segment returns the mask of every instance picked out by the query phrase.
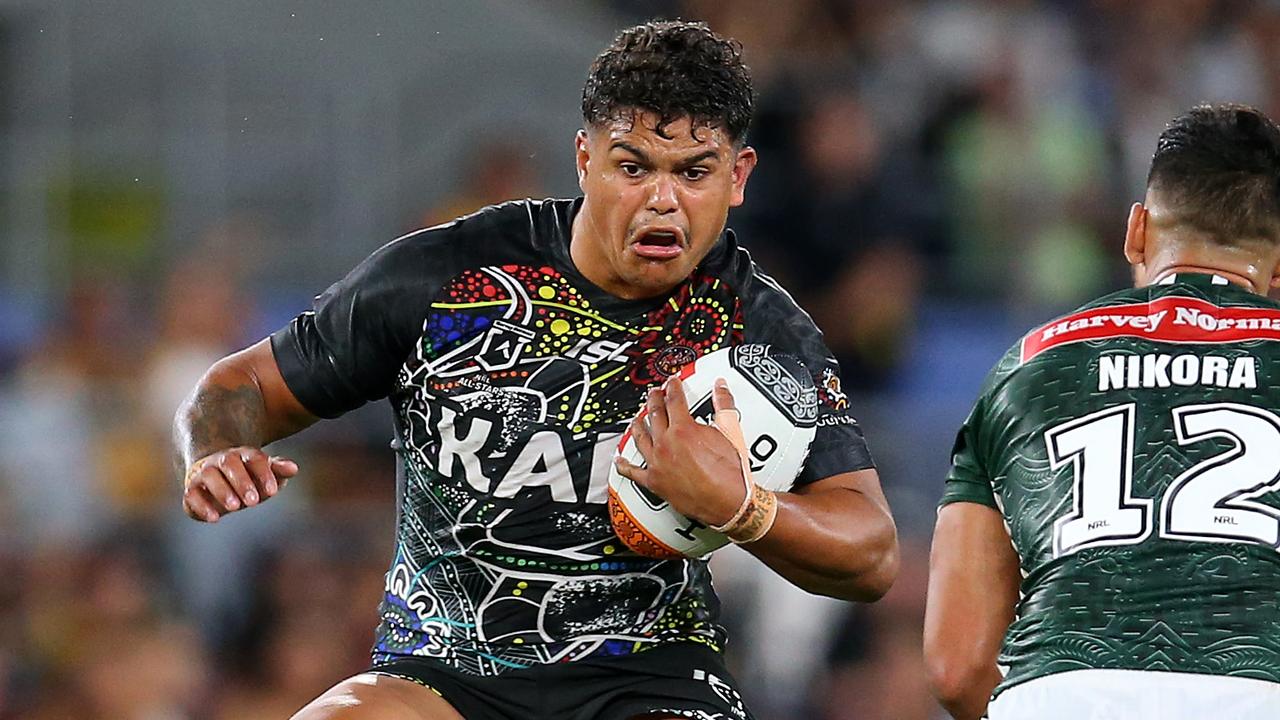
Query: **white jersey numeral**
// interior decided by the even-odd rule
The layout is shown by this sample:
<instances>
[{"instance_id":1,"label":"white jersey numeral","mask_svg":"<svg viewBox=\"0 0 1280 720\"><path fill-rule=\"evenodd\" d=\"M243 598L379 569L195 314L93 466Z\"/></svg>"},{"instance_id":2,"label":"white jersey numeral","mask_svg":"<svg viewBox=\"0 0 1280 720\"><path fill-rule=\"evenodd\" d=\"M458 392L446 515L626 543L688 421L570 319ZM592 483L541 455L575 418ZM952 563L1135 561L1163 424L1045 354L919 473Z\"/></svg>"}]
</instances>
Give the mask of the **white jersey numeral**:
<instances>
[{"instance_id":1,"label":"white jersey numeral","mask_svg":"<svg viewBox=\"0 0 1280 720\"><path fill-rule=\"evenodd\" d=\"M1095 413L1055 427L1046 433L1045 438L1053 470L1071 462L1074 473L1074 510L1054 523L1054 555L1058 556L1092 546L1128 544L1140 541L1149 534L1151 501L1132 498L1132 466L1135 406L1130 404Z\"/></svg>"},{"instance_id":2,"label":"white jersey numeral","mask_svg":"<svg viewBox=\"0 0 1280 720\"><path fill-rule=\"evenodd\" d=\"M1221 403L1180 407L1174 410L1175 426L1179 443L1185 445L1213 438L1222 438L1232 443L1233 447L1190 468L1171 483L1164 496L1161 537L1210 542L1254 541L1275 547L1280 539L1280 510L1250 500L1280 487L1280 418L1265 410L1244 405Z\"/></svg>"},{"instance_id":3,"label":"white jersey numeral","mask_svg":"<svg viewBox=\"0 0 1280 720\"><path fill-rule=\"evenodd\" d=\"M1280 510L1254 501L1258 496L1280 489L1280 417L1261 408L1229 403L1182 406L1172 410L1178 444L1188 445L1214 438L1226 439L1233 447L1192 466L1172 481L1161 498L1160 537L1199 542L1256 542L1275 547L1280 543ZM1108 409L1058 425L1044 434L1052 470L1071 462L1074 474L1072 511L1054 522L1054 556L1059 557L1093 546L1136 544L1151 533L1152 500L1132 497L1132 476L1135 406L1131 404Z\"/></svg>"}]
</instances>

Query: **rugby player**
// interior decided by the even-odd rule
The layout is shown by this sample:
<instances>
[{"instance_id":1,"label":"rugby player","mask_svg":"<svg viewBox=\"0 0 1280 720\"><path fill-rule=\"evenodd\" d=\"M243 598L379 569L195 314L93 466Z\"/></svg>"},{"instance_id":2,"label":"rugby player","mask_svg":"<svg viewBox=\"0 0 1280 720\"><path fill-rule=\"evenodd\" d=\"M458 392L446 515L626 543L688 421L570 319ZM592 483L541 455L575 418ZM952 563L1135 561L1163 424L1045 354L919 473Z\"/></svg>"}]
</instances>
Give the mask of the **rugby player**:
<instances>
[{"instance_id":1,"label":"rugby player","mask_svg":"<svg viewBox=\"0 0 1280 720\"><path fill-rule=\"evenodd\" d=\"M1280 283L1280 129L1259 111L1240 105L1199 106L1172 121L1158 139L1143 200L1131 208L1123 250L1137 287L1104 296L1027 334L993 369L958 435L935 529L925 631L926 659L934 692L955 718L1023 719L1172 720L1212 717L1252 720L1280 717L1280 321L1280 305L1265 296Z\"/></svg>"},{"instance_id":2,"label":"rugby player","mask_svg":"<svg viewBox=\"0 0 1280 720\"><path fill-rule=\"evenodd\" d=\"M725 225L729 208L740 204L757 155L745 142L754 91L738 45L693 22L654 22L626 30L593 62L583 94L583 122L575 140L580 199L508 202L389 242L315 300L314 307L268 338L213 365L177 413L177 438L187 465L183 503L190 517L208 522L269 499L299 467L260 449L270 442L374 400L388 398L394 410L398 464L398 528L369 671L343 681L295 715L298 720L433 720L695 718L746 720L751 717L721 657L725 638L705 561L640 557L620 543L606 511L607 478L620 435L644 403L657 421L646 438L647 468L618 466L685 516L720 527L775 571L806 591L871 601L885 593L897 570L896 531L860 428L850 414L835 361L809 317L754 263ZM675 371L705 352L746 342L766 342L803 360L820 388L817 434L794 491L775 494L747 487L737 451L717 429L693 423ZM716 406L731 409L732 396L721 387Z\"/></svg>"}]
</instances>

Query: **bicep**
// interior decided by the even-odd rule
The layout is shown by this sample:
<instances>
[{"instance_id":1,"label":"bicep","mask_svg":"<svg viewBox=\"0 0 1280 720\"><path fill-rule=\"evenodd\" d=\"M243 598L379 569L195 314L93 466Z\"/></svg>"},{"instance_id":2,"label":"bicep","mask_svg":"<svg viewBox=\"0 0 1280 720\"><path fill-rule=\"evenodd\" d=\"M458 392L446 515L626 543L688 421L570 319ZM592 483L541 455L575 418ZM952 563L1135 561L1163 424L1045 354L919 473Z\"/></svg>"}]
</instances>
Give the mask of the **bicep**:
<instances>
[{"instance_id":1,"label":"bicep","mask_svg":"<svg viewBox=\"0 0 1280 720\"><path fill-rule=\"evenodd\" d=\"M1020 578L1020 564L999 510L985 505L971 502L955 502L942 507L938 514L931 553L925 628L925 655L935 661L967 667L994 666L1005 633L1015 614Z\"/></svg>"},{"instance_id":2,"label":"bicep","mask_svg":"<svg viewBox=\"0 0 1280 720\"><path fill-rule=\"evenodd\" d=\"M815 496L827 493L854 493L887 513L889 506L881 486L877 471L873 468L842 473L803 485L798 486L791 491L795 494L805 496Z\"/></svg>"}]
</instances>

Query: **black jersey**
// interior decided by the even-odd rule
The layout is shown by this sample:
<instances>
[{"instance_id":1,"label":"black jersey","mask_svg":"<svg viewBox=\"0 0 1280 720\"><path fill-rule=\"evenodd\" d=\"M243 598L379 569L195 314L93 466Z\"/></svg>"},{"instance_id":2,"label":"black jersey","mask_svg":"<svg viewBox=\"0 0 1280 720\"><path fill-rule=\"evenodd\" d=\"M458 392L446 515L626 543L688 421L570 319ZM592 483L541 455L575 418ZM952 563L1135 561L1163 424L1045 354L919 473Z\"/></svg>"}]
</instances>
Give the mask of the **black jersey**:
<instances>
[{"instance_id":1,"label":"black jersey","mask_svg":"<svg viewBox=\"0 0 1280 720\"><path fill-rule=\"evenodd\" d=\"M373 657L380 662L406 655L432 656L468 673L489 676L513 668L637 651L660 641L695 640L719 648L718 604L704 560L651 560L629 552L613 533L606 508L608 472L619 436L641 406L646 390L703 353L744 342L767 342L802 359L814 375L822 401L817 433L798 484L872 466L860 428L848 413L835 362L808 314L755 265L727 230L691 278L663 297L630 302L605 293L578 273L569 255L570 227L581 200L507 202L384 245L315 301L314 308L271 337L276 360L288 385L305 407L320 417L333 417L371 400L388 397L394 407L399 454L397 543L387 582Z\"/></svg>"}]
</instances>

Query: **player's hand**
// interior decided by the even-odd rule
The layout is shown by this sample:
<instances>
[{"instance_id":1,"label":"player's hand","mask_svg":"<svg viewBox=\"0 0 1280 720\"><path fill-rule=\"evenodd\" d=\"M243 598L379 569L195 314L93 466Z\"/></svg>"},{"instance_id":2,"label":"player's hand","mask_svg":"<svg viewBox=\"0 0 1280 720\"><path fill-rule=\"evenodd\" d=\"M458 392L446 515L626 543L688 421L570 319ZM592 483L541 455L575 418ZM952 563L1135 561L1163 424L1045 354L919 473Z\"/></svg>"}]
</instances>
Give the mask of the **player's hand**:
<instances>
[{"instance_id":1,"label":"player's hand","mask_svg":"<svg viewBox=\"0 0 1280 720\"><path fill-rule=\"evenodd\" d=\"M640 467L620 457L614 460L620 473L666 500L677 512L708 525L720 525L732 518L743 502L746 489L741 458L733 444L719 429L698 422L691 416L682 384L678 377L671 376L661 389L650 389L647 399L645 416L636 418L630 428L638 450L646 461L646 467ZM715 410L735 410L733 398L726 384L718 380L712 393Z\"/></svg>"},{"instance_id":2,"label":"player's hand","mask_svg":"<svg viewBox=\"0 0 1280 720\"><path fill-rule=\"evenodd\" d=\"M277 494L298 471L298 465L290 459L269 456L259 448L243 446L219 451L200 459L189 468L184 482L183 507L188 516L199 521L215 522L223 515L256 505Z\"/></svg>"}]
</instances>

